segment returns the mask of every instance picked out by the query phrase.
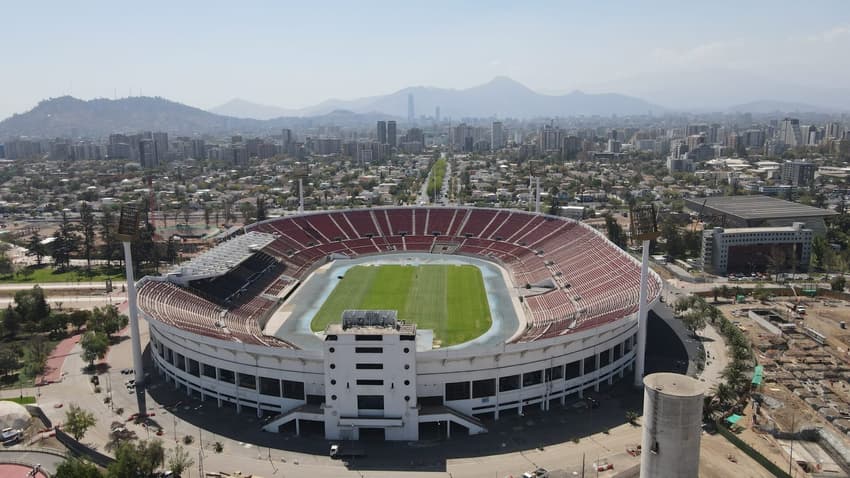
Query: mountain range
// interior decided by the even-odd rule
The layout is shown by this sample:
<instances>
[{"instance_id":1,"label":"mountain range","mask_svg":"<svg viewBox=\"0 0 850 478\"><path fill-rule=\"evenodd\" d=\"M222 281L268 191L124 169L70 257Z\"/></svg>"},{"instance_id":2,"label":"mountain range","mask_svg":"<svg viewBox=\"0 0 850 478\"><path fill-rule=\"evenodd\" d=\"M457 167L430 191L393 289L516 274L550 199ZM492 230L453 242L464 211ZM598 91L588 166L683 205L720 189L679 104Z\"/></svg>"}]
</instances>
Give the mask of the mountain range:
<instances>
[{"instance_id":1,"label":"mountain range","mask_svg":"<svg viewBox=\"0 0 850 478\"><path fill-rule=\"evenodd\" d=\"M314 116L341 109L358 113L380 112L385 114L402 117L407 117L408 96L413 95L416 116L434 116L436 107L440 108L442 117L462 118L467 117L502 117L525 118L563 116L630 115L665 112L666 109L638 98L612 93L588 94L576 91L561 95L551 95L538 93L518 82L506 77L497 77L487 83L466 89L451 89L419 86L405 88L390 94L349 100L330 99L313 106L299 109L287 109L253 103L242 99L235 99L209 110L214 113L236 117L262 119L268 119L281 116Z\"/></svg>"},{"instance_id":2,"label":"mountain range","mask_svg":"<svg viewBox=\"0 0 850 478\"><path fill-rule=\"evenodd\" d=\"M68 96L44 100L27 112L14 115L0 122L0 139L18 136L43 137L103 137L111 133L159 130L182 135L243 133L248 134L279 133L280 128L306 128L320 126L361 126L382 119L401 119L407 116L408 96L412 94L417 115L433 116L438 106L443 118L450 117L457 120L474 117L527 118L658 114L675 111L633 96L611 93L584 93L576 90L565 94L540 94L507 77L497 77L488 83L467 89L450 89L418 86L403 89L390 94L350 100L331 99L310 107L298 109L286 109L235 99L208 111L158 97L130 97L116 100L104 99L82 100ZM847 109L838 104L833 108L818 107L804 102L763 100L706 110L717 111L763 113L812 112L835 112Z\"/></svg>"}]
</instances>

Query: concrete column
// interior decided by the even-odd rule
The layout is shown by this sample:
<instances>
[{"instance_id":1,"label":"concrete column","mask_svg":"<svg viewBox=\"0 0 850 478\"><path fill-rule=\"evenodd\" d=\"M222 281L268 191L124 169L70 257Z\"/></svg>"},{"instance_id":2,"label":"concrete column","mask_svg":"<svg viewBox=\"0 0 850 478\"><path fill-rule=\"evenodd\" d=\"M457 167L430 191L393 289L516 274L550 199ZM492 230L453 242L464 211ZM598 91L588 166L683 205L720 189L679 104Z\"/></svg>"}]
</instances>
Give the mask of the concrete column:
<instances>
[{"instance_id":1,"label":"concrete column","mask_svg":"<svg viewBox=\"0 0 850 478\"><path fill-rule=\"evenodd\" d=\"M127 289L129 320L135 378L137 387L143 386L144 382L144 375L138 318L137 294L136 289L133 271L131 248L131 243L128 241L123 243L127 284ZM142 409L140 413L145 412Z\"/></svg>"},{"instance_id":2,"label":"concrete column","mask_svg":"<svg viewBox=\"0 0 850 478\"><path fill-rule=\"evenodd\" d=\"M447 420L446 422L447 428L447 438L450 439L451 437L451 422Z\"/></svg>"},{"instance_id":3,"label":"concrete column","mask_svg":"<svg viewBox=\"0 0 850 478\"><path fill-rule=\"evenodd\" d=\"M645 364L645 355L648 312L647 298L648 292L648 273L649 250L650 241L645 239L642 243L642 252L641 275L638 316L638 332L635 368L634 386L640 389L643 385L643 379Z\"/></svg>"},{"instance_id":4,"label":"concrete column","mask_svg":"<svg viewBox=\"0 0 850 478\"><path fill-rule=\"evenodd\" d=\"M579 360L580 369L579 373L580 381L580 385L578 393L579 397L580 398L584 398L584 385L585 377L584 379L585 372L584 359L580 359L582 360Z\"/></svg>"},{"instance_id":5,"label":"concrete column","mask_svg":"<svg viewBox=\"0 0 850 478\"><path fill-rule=\"evenodd\" d=\"M296 432L296 436L300 436L300 421L297 417L295 420Z\"/></svg>"},{"instance_id":6,"label":"concrete column","mask_svg":"<svg viewBox=\"0 0 850 478\"><path fill-rule=\"evenodd\" d=\"M594 352L595 365L594 378L594 391L599 393L600 362L601 362L599 353Z\"/></svg>"}]
</instances>

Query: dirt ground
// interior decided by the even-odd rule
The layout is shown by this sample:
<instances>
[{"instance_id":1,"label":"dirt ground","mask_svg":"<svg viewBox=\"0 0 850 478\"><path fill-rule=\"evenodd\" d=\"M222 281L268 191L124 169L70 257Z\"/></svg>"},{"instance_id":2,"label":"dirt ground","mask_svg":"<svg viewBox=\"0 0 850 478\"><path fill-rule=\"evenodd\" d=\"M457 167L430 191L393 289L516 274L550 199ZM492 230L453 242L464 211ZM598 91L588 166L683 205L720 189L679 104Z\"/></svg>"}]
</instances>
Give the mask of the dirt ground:
<instances>
[{"instance_id":1,"label":"dirt ground","mask_svg":"<svg viewBox=\"0 0 850 478\"><path fill-rule=\"evenodd\" d=\"M700 465L700 478L727 478L731 477L748 478L772 478L773 475L719 434L711 435L703 434L701 442Z\"/></svg>"},{"instance_id":2,"label":"dirt ground","mask_svg":"<svg viewBox=\"0 0 850 478\"><path fill-rule=\"evenodd\" d=\"M788 460L787 452L782 450L780 444L769 435L759 432L759 428L766 430L777 428L783 431L799 430L803 428L824 427L840 437L850 446L850 436L844 432L850 429L850 424L838 419L850 413L850 387L847 382L850 377L850 330L841 328L841 322L850 322L850 303L832 299L812 298L800 299L799 304L806 306L806 313L801 315L793 313L789 306L799 302L784 299L764 304L753 301L743 304L728 304L720 306L721 310L745 332L754 345L760 363L765 367L764 382L758 390L766 399L755 417L750 406L746 410L741 425L747 428L740 436L775 462L784 462ZM797 328L777 336L767 331L759 323L747 317L747 311L754 308L771 309L785 322L796 324ZM824 346L804 333L804 328L813 329L826 338Z\"/></svg>"}]
</instances>

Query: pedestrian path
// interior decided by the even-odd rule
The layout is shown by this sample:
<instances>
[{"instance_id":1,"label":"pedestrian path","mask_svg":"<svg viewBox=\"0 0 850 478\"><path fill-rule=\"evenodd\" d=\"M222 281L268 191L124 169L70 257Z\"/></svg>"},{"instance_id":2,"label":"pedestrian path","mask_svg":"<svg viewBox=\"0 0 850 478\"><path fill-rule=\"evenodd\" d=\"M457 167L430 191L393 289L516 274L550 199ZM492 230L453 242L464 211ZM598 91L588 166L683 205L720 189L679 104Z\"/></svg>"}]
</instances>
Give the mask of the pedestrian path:
<instances>
[{"instance_id":1,"label":"pedestrian path","mask_svg":"<svg viewBox=\"0 0 850 478\"><path fill-rule=\"evenodd\" d=\"M43 374L37 380L37 385L44 385L61 381L62 374L62 370L65 360L71 353L71 351L80 340L81 334L76 334L61 341L48 358Z\"/></svg>"}]
</instances>

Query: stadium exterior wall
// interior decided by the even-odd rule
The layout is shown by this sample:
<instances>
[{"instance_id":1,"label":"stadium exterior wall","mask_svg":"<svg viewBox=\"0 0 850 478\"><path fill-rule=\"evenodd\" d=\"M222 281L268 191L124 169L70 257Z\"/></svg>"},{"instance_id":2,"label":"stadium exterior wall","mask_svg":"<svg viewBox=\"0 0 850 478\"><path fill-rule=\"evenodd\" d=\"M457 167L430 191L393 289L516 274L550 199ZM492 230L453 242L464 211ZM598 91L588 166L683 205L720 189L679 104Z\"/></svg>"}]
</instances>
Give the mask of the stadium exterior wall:
<instances>
[{"instance_id":1,"label":"stadium exterior wall","mask_svg":"<svg viewBox=\"0 0 850 478\"><path fill-rule=\"evenodd\" d=\"M601 384L609 384L624 376L633 367L637 316L633 314L622 319L560 337L483 349L435 350L416 353L417 401L433 402L436 396L447 407L466 415L488 414L495 418L507 411L522 413L523 407L536 406L546 410L552 402L564 404L570 398L580 398L589 390L598 390ZM325 359L321 350L300 350L249 345L215 339L185 331L146 317L150 323L151 353L157 370L171 382L193 396L216 401L219 407L232 403L239 412L246 408L261 414L285 414L312 401L313 406L325 401ZM290 385L288 396L284 397L286 384L279 382L276 397L269 393L276 381L287 381Z\"/></svg>"}]
</instances>

